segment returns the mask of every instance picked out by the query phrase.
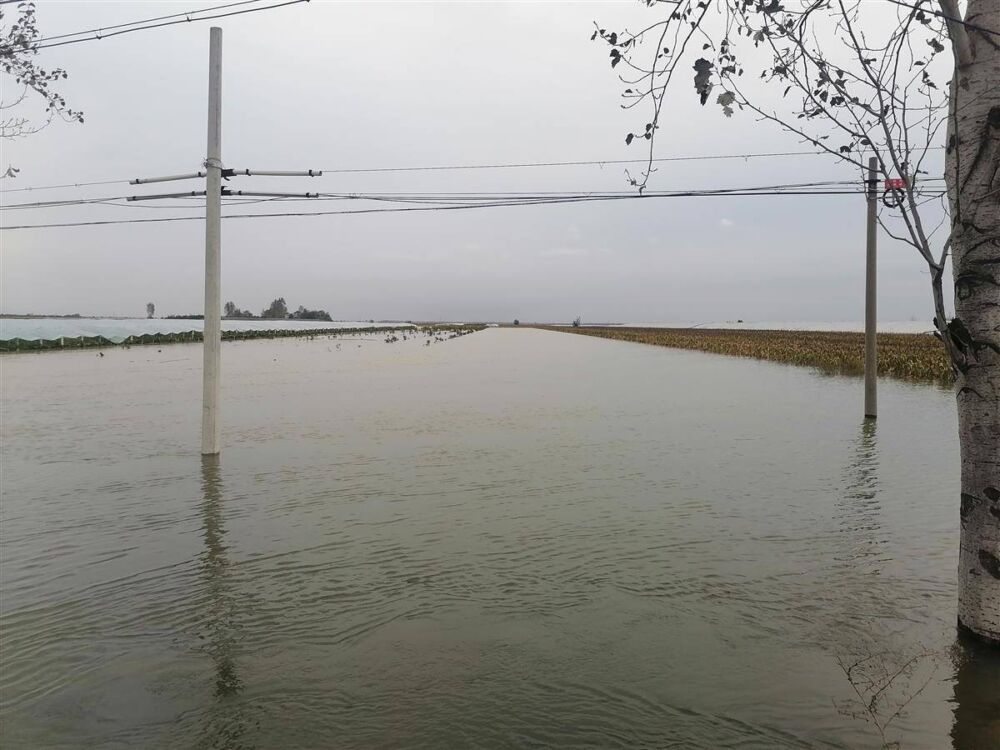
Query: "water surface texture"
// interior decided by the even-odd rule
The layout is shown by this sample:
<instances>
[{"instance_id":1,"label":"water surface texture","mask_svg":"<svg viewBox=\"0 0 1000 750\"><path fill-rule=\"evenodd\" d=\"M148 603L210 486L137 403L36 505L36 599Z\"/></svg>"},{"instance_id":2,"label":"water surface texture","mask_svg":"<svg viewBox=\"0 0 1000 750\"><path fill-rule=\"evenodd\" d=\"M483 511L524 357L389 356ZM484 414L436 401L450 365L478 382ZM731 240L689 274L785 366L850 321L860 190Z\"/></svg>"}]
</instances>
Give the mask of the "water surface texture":
<instances>
[{"instance_id":1,"label":"water surface texture","mask_svg":"<svg viewBox=\"0 0 1000 750\"><path fill-rule=\"evenodd\" d=\"M444 342L336 339L227 342L223 347L223 453L216 461L199 457L201 347L192 345L3 356L1 746L8 748L539 748L860 748L881 746L877 725L910 700L884 733L907 748L988 748L999 736L1000 661L954 636L958 460L953 396L937 388L882 381L879 424L862 424L862 381L768 363L534 330L492 329ZM907 663L872 719L854 718L850 699Z\"/></svg>"}]
</instances>

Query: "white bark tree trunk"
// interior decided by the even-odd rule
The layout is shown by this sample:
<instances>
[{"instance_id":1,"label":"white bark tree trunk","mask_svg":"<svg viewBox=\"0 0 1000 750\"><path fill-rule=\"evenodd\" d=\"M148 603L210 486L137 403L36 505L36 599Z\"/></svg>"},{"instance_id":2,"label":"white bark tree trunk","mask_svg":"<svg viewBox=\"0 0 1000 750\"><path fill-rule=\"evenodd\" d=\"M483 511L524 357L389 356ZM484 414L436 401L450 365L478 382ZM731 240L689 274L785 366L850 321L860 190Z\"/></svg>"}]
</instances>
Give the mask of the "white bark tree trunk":
<instances>
[{"instance_id":1,"label":"white bark tree trunk","mask_svg":"<svg viewBox=\"0 0 1000 750\"><path fill-rule=\"evenodd\" d=\"M955 291L955 320L949 326L950 339L956 348L958 374L956 386L961 452L961 523L958 618L960 625L980 638L1000 645L1000 36L985 34L969 26L949 24L956 60L956 71L951 87L946 176L952 223L951 242ZM968 0L966 23L1000 32L1000 0ZM957 14L957 3L941 0L942 7Z\"/></svg>"}]
</instances>

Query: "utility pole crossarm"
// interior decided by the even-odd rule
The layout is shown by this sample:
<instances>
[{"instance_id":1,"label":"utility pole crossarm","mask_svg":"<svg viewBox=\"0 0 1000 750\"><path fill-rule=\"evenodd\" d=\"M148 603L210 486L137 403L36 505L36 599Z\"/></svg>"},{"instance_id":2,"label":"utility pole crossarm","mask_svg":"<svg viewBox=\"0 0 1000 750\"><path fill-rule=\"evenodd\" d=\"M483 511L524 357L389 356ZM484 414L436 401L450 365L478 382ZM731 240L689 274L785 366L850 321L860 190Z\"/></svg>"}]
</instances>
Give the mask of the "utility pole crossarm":
<instances>
[{"instance_id":1,"label":"utility pole crossarm","mask_svg":"<svg viewBox=\"0 0 1000 750\"><path fill-rule=\"evenodd\" d=\"M269 192L234 190L223 188L222 193L223 197L236 196L268 197L285 198L315 198L319 197L319 193L295 193Z\"/></svg>"},{"instance_id":2,"label":"utility pole crossarm","mask_svg":"<svg viewBox=\"0 0 1000 750\"><path fill-rule=\"evenodd\" d=\"M223 177L240 176L272 176L295 177L315 177L322 176L323 172L319 170L293 171L257 170L243 169L223 169Z\"/></svg>"},{"instance_id":3,"label":"utility pole crossarm","mask_svg":"<svg viewBox=\"0 0 1000 750\"><path fill-rule=\"evenodd\" d=\"M196 197L206 195L206 191L188 191L188 192L161 194L155 194L135 196L130 196L125 199L128 201L134 201L153 200L169 198L188 197Z\"/></svg>"},{"instance_id":4,"label":"utility pole crossarm","mask_svg":"<svg viewBox=\"0 0 1000 750\"><path fill-rule=\"evenodd\" d=\"M173 181L202 178L206 176L206 172L200 171L198 172L185 174L148 178L136 178L129 181L129 184L135 185L159 182Z\"/></svg>"}]
</instances>

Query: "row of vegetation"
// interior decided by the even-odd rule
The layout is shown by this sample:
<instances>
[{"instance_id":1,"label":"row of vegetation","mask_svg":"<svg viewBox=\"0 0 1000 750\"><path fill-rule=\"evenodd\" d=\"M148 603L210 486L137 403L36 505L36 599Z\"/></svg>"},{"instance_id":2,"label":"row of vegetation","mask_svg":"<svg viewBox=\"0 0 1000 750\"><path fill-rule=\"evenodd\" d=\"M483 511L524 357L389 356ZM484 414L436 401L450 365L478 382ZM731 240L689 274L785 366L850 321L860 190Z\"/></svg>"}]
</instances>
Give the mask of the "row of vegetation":
<instances>
[{"instance_id":1,"label":"row of vegetation","mask_svg":"<svg viewBox=\"0 0 1000 750\"><path fill-rule=\"evenodd\" d=\"M826 372L842 374L864 374L864 333L807 331L595 327L575 325L571 327L544 327L548 329L626 341L754 358L818 368ZM951 383L953 376L944 348L935 337L925 334L878 334L878 372L880 376L940 383Z\"/></svg>"},{"instance_id":2,"label":"row of vegetation","mask_svg":"<svg viewBox=\"0 0 1000 750\"><path fill-rule=\"evenodd\" d=\"M311 339L322 337L345 337L359 335L388 334L387 343L398 341L402 332L404 340L418 332L440 341L480 330L485 326L472 324L466 325L441 324L402 329L392 326L356 328L330 328L303 330L231 330L222 332L222 340L266 339L292 337L305 337ZM16 338L4 340L0 339L0 352L40 351L83 348L127 347L137 345L202 342L202 331L188 331L175 333L159 333L128 336L119 343L102 336L61 337L54 339L28 339Z\"/></svg>"}]
</instances>

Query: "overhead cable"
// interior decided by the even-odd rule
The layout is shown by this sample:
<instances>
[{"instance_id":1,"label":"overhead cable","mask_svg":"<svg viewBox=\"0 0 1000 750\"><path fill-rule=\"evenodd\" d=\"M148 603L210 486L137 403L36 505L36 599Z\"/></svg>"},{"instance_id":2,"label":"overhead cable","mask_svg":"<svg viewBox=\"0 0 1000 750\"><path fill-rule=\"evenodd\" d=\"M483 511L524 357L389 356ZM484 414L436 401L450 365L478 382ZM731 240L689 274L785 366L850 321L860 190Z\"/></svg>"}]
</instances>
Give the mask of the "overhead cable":
<instances>
[{"instance_id":1,"label":"overhead cable","mask_svg":"<svg viewBox=\"0 0 1000 750\"><path fill-rule=\"evenodd\" d=\"M140 21L119 26L129 26L106 34L99 31L89 31L63 35L67 37L75 37L79 35L89 34L78 38L67 38L59 41L37 42L22 45L17 49L39 50L66 45L100 40L124 34L198 21L205 21L273 9L309 1L310 0L286 0L284 2L211 15L200 15L193 17L197 13L177 14L185 16L178 19L143 25L134 25L146 22ZM12 45L0 46L0 53L10 52L16 48Z\"/></svg>"},{"instance_id":2,"label":"overhead cable","mask_svg":"<svg viewBox=\"0 0 1000 750\"><path fill-rule=\"evenodd\" d=\"M510 191L494 192L487 191L389 192L350 192L293 194L287 193L265 193L224 188L223 199L243 196L288 198L307 198L311 200L363 200L397 202L480 202L488 200L527 200L565 198L639 197L635 190ZM830 180L809 182L746 187L647 191L646 197L661 197L667 194L682 192L693 195L742 193L768 191L783 192L794 189L839 187L850 193L863 191L861 183L853 180ZM204 191L190 191L186 193L70 199L0 205L0 210L11 210L37 208L67 207L120 200L139 201L167 198L194 197L204 195ZM940 181L944 178L929 178L921 184Z\"/></svg>"},{"instance_id":3,"label":"overhead cable","mask_svg":"<svg viewBox=\"0 0 1000 750\"><path fill-rule=\"evenodd\" d=\"M649 163L649 159L615 159L593 160L534 162L498 163L488 164L360 168L338 168L321 170L327 173L341 174L362 173L479 170L526 168L644 164ZM686 156L661 157L651 160L655 163L693 161L729 160L801 156L829 156L829 152L819 151L796 151L792 152L775 152L714 155L710 154ZM67 188L107 184L130 183L131 177L115 180L107 180L4 189L0 193Z\"/></svg>"},{"instance_id":4,"label":"overhead cable","mask_svg":"<svg viewBox=\"0 0 1000 750\"><path fill-rule=\"evenodd\" d=\"M863 190L790 190L763 192L681 192L658 194L619 196L582 196L571 198L542 198L535 200L498 201L455 205L411 206L387 208L374 208L327 211L236 214L223 215L223 219L249 219L383 213L393 213L460 210L517 206L562 204L601 201L634 200L649 200L659 198L756 196L853 195L863 194ZM204 221L204 215L193 216L73 222L0 227L3 230L14 230L44 228L174 222L179 221Z\"/></svg>"},{"instance_id":5,"label":"overhead cable","mask_svg":"<svg viewBox=\"0 0 1000 750\"><path fill-rule=\"evenodd\" d=\"M37 39L32 43L43 43L82 35L95 34L106 36L105 32L123 28L178 18L188 19L192 16L217 11L228 8L258 3L263 0L240 0L242 1L195 10L109 26L105 26L63 34L44 37Z\"/></svg>"}]
</instances>

